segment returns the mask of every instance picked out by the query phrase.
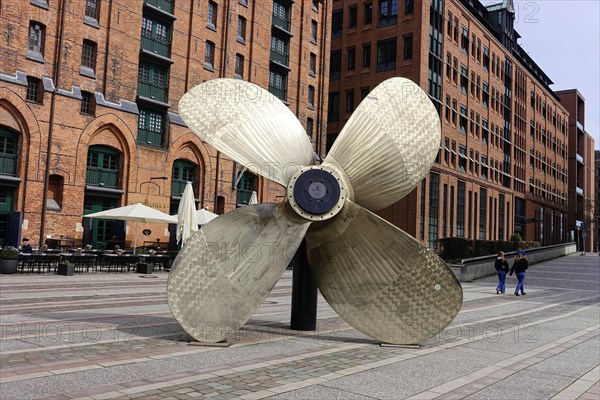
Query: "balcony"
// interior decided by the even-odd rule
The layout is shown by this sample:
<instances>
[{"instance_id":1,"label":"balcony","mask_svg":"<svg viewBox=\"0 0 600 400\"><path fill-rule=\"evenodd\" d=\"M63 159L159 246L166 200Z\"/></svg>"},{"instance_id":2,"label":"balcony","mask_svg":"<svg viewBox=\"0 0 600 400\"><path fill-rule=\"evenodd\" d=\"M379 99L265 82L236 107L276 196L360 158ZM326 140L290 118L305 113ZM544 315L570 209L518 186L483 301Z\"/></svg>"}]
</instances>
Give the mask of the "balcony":
<instances>
[{"instance_id":1,"label":"balcony","mask_svg":"<svg viewBox=\"0 0 600 400\"><path fill-rule=\"evenodd\" d=\"M118 183L119 170L112 170L101 168L87 166L86 183L87 185L91 185L109 187L116 188Z\"/></svg>"},{"instance_id":2,"label":"balcony","mask_svg":"<svg viewBox=\"0 0 600 400\"><path fill-rule=\"evenodd\" d=\"M138 94L139 96L167 103L168 87L162 87L142 82L138 82Z\"/></svg>"},{"instance_id":3,"label":"balcony","mask_svg":"<svg viewBox=\"0 0 600 400\"><path fill-rule=\"evenodd\" d=\"M157 132L145 129L138 128L138 133L137 142L139 143L146 144L151 146L162 147L162 136L163 136L161 132Z\"/></svg>"},{"instance_id":4,"label":"balcony","mask_svg":"<svg viewBox=\"0 0 600 400\"><path fill-rule=\"evenodd\" d=\"M157 54L163 57L170 58L170 43L166 43L159 41L153 39L145 36L141 36L141 48L151 53Z\"/></svg>"},{"instance_id":5,"label":"balcony","mask_svg":"<svg viewBox=\"0 0 600 400\"><path fill-rule=\"evenodd\" d=\"M584 160L583 156L579 155L581 154L576 154L576 158L577 162L582 163L580 164L584 164Z\"/></svg>"},{"instance_id":6,"label":"balcony","mask_svg":"<svg viewBox=\"0 0 600 400\"><path fill-rule=\"evenodd\" d=\"M288 67L289 63L289 56L285 54L281 54L271 50L270 55L270 59L271 61L286 67Z\"/></svg>"},{"instance_id":7,"label":"balcony","mask_svg":"<svg viewBox=\"0 0 600 400\"><path fill-rule=\"evenodd\" d=\"M582 188L578 186L577 185L576 190L577 195L584 196L584 192Z\"/></svg>"},{"instance_id":8,"label":"balcony","mask_svg":"<svg viewBox=\"0 0 600 400\"><path fill-rule=\"evenodd\" d=\"M0 175L16 176L17 156L16 154L0 153Z\"/></svg>"},{"instance_id":9,"label":"balcony","mask_svg":"<svg viewBox=\"0 0 600 400\"><path fill-rule=\"evenodd\" d=\"M155 7L171 14L173 14L173 9L174 9L173 5L174 1L172 0L144 0L144 3L151 5Z\"/></svg>"},{"instance_id":10,"label":"balcony","mask_svg":"<svg viewBox=\"0 0 600 400\"><path fill-rule=\"evenodd\" d=\"M282 18L275 15L273 15L272 20L272 24L277 27L289 33L290 31L290 21Z\"/></svg>"}]
</instances>

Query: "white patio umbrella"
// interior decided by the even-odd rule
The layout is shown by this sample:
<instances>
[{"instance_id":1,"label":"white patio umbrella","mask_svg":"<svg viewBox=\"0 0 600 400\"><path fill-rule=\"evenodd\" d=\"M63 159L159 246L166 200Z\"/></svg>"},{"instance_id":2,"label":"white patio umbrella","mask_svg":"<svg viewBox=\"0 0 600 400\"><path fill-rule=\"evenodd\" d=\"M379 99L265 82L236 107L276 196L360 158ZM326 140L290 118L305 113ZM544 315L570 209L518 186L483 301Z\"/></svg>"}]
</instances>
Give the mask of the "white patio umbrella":
<instances>
[{"instance_id":1,"label":"white patio umbrella","mask_svg":"<svg viewBox=\"0 0 600 400\"><path fill-rule=\"evenodd\" d=\"M122 220L135 222L134 235L134 253L136 253L137 239L137 222L150 223L177 223L177 217L169 215L153 208L144 205L140 203L130 205L116 208L95 213L85 215L85 217L103 219Z\"/></svg>"},{"instance_id":2,"label":"white patio umbrella","mask_svg":"<svg viewBox=\"0 0 600 400\"><path fill-rule=\"evenodd\" d=\"M220 215L216 214L204 209L201 209L196 211L198 225L204 225L211 221L219 216Z\"/></svg>"},{"instance_id":3,"label":"white patio umbrella","mask_svg":"<svg viewBox=\"0 0 600 400\"><path fill-rule=\"evenodd\" d=\"M187 182L178 208L177 221L177 240L183 246L189 237L191 237L198 229L198 224L196 212L196 208L193 190L191 182Z\"/></svg>"},{"instance_id":4,"label":"white patio umbrella","mask_svg":"<svg viewBox=\"0 0 600 400\"><path fill-rule=\"evenodd\" d=\"M251 196L248 202L248 205L258 204L257 195L256 191L252 191Z\"/></svg>"}]
</instances>

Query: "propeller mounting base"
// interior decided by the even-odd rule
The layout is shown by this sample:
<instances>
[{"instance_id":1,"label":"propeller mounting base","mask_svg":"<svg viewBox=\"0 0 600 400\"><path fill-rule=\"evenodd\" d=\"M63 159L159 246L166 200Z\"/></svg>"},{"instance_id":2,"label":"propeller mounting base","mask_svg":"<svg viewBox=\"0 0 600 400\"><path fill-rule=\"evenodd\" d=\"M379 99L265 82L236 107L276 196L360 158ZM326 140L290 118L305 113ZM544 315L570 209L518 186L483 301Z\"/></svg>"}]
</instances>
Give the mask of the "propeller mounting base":
<instances>
[{"instance_id":1,"label":"propeller mounting base","mask_svg":"<svg viewBox=\"0 0 600 400\"><path fill-rule=\"evenodd\" d=\"M320 221L328 219L336 215L341 209L347 196L343 180L338 172L332 168L328 168L324 166L311 166L300 169L290 180L287 190L287 194L288 200L294 211L304 218L315 221Z\"/></svg>"}]
</instances>

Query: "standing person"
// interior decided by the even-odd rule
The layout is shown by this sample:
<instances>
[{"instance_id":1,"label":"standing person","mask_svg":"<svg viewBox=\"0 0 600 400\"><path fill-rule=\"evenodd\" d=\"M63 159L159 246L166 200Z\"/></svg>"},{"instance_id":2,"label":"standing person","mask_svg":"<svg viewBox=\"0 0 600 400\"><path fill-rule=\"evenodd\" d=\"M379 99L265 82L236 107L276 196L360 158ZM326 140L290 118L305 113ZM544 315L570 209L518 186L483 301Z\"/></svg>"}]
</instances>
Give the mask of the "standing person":
<instances>
[{"instance_id":1,"label":"standing person","mask_svg":"<svg viewBox=\"0 0 600 400\"><path fill-rule=\"evenodd\" d=\"M519 290L521 293L521 295L525 295L523 283L524 285L525 272L528 267L528 262L523 252L518 252L515 258L515 260L509 274L511 277L514 271L518 279L518 283L515 289L515 295L519 297Z\"/></svg>"},{"instance_id":2,"label":"standing person","mask_svg":"<svg viewBox=\"0 0 600 400\"><path fill-rule=\"evenodd\" d=\"M505 283L506 275L509 271L509 266L507 261L505 258L503 251L499 251L498 256L495 262L495 268L499 279L499 283L496 289L496 293L498 294L502 293L503 295L505 292Z\"/></svg>"}]
</instances>

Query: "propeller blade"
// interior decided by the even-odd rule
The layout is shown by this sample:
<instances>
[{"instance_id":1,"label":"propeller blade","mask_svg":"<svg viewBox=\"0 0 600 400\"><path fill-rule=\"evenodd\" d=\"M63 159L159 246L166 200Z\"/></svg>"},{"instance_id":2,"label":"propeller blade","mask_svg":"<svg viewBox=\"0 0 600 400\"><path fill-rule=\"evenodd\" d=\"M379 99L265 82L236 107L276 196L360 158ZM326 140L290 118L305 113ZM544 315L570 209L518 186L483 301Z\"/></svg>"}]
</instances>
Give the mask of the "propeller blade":
<instances>
[{"instance_id":1,"label":"propeller blade","mask_svg":"<svg viewBox=\"0 0 600 400\"><path fill-rule=\"evenodd\" d=\"M218 342L224 340L226 333L237 331L251 317L281 276L302 240L311 222L301 218L285 203L279 204L257 204L236 209L211 221L189 239L173 263L167 282L167 298L172 314L186 332L200 342Z\"/></svg>"},{"instance_id":2,"label":"propeller blade","mask_svg":"<svg viewBox=\"0 0 600 400\"><path fill-rule=\"evenodd\" d=\"M385 343L400 344L415 344L424 342L443 330L450 323L460 310L463 298L461 285L451 269L438 257L410 235L351 201L347 201L339 215L320 229L315 224L307 234L307 249L310 265L320 291L329 304L342 319L361 332Z\"/></svg>"},{"instance_id":3,"label":"propeller blade","mask_svg":"<svg viewBox=\"0 0 600 400\"><path fill-rule=\"evenodd\" d=\"M437 111L425 92L413 82L404 78L391 78L378 85L358 106L335 141L325 160L327 163L339 165L349 178L354 190L354 202L372 211L381 209L397 201L409 193L422 179L428 172L436 157L441 139L441 128Z\"/></svg>"},{"instance_id":4,"label":"propeller blade","mask_svg":"<svg viewBox=\"0 0 600 400\"><path fill-rule=\"evenodd\" d=\"M289 108L269 92L252 83L240 80L223 78L211 80L196 86L183 96L179 103L179 113L189 128L203 140L229 157L245 166L251 171L285 186L290 178L299 168L313 163L313 153L312 146L301 124Z\"/></svg>"}]
</instances>

